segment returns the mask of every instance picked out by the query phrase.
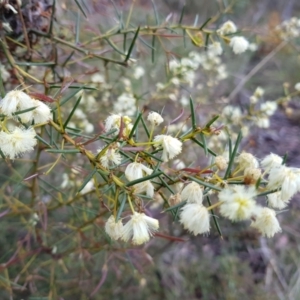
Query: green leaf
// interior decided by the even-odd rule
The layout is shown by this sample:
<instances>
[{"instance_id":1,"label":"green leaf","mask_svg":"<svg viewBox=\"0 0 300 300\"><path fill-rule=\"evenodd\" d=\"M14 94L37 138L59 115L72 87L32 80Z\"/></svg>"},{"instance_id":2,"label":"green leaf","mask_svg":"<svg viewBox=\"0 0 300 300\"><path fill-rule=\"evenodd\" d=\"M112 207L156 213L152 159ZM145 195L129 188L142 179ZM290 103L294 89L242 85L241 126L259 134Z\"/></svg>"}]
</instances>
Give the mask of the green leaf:
<instances>
[{"instance_id":1,"label":"green leaf","mask_svg":"<svg viewBox=\"0 0 300 300\"><path fill-rule=\"evenodd\" d=\"M212 189L217 191L221 191L222 189L207 182L201 180L197 178L190 176L186 176L193 181L198 182L196 183L200 183L199 184Z\"/></svg>"},{"instance_id":2,"label":"green leaf","mask_svg":"<svg viewBox=\"0 0 300 300\"><path fill-rule=\"evenodd\" d=\"M199 29L200 31L203 30L204 27L209 23L212 18L211 17L209 18L201 25Z\"/></svg>"},{"instance_id":3,"label":"green leaf","mask_svg":"<svg viewBox=\"0 0 300 300\"><path fill-rule=\"evenodd\" d=\"M219 225L218 221L214 213L214 211L215 210L211 209L211 214L215 225L220 236L222 237L222 234L221 229ZM207 196L207 200L210 207L212 204L210 200L209 196Z\"/></svg>"},{"instance_id":4,"label":"green leaf","mask_svg":"<svg viewBox=\"0 0 300 300\"><path fill-rule=\"evenodd\" d=\"M203 133L200 133L201 138L202 142L205 155L206 157L208 154L208 150L206 141L205 137Z\"/></svg>"},{"instance_id":5,"label":"green leaf","mask_svg":"<svg viewBox=\"0 0 300 300\"><path fill-rule=\"evenodd\" d=\"M52 146L46 141L41 137L38 135L37 135L34 137L44 144L50 148L52 148Z\"/></svg>"},{"instance_id":6,"label":"green leaf","mask_svg":"<svg viewBox=\"0 0 300 300\"><path fill-rule=\"evenodd\" d=\"M5 91L3 83L2 75L2 71L0 69L0 94L3 99L5 96Z\"/></svg>"},{"instance_id":7,"label":"green leaf","mask_svg":"<svg viewBox=\"0 0 300 300\"><path fill-rule=\"evenodd\" d=\"M205 149L205 145L195 138L191 138L192 142L193 141L197 144L204 149ZM208 153L212 154L213 156L217 156L217 154L211 150L212 149L207 148Z\"/></svg>"},{"instance_id":8,"label":"green leaf","mask_svg":"<svg viewBox=\"0 0 300 300\"><path fill-rule=\"evenodd\" d=\"M211 119L205 126L205 128L208 128L221 116L217 115Z\"/></svg>"},{"instance_id":9,"label":"green leaf","mask_svg":"<svg viewBox=\"0 0 300 300\"><path fill-rule=\"evenodd\" d=\"M174 206L168 208L163 211L165 212L172 211L176 209L180 208L186 204L187 202L188 201L183 201L178 204Z\"/></svg>"},{"instance_id":10,"label":"green leaf","mask_svg":"<svg viewBox=\"0 0 300 300\"><path fill-rule=\"evenodd\" d=\"M190 109L191 113L192 125L193 130L195 130L197 126L196 118L195 114L195 110L193 100L191 96L190 95L189 101L190 99Z\"/></svg>"},{"instance_id":11,"label":"green leaf","mask_svg":"<svg viewBox=\"0 0 300 300\"><path fill-rule=\"evenodd\" d=\"M136 31L130 46L127 54L125 60L126 63L129 59L134 46L140 30L140 25L137 29L137 31Z\"/></svg>"},{"instance_id":12,"label":"green leaf","mask_svg":"<svg viewBox=\"0 0 300 300\"><path fill-rule=\"evenodd\" d=\"M64 130L71 119L77 108L82 98L82 95L81 95L76 102L74 106L67 119L63 125Z\"/></svg>"},{"instance_id":13,"label":"green leaf","mask_svg":"<svg viewBox=\"0 0 300 300\"><path fill-rule=\"evenodd\" d=\"M155 50L156 52L155 45L155 40L156 38L154 34L152 37L152 44L151 59L152 63L154 63L155 59Z\"/></svg>"},{"instance_id":14,"label":"green leaf","mask_svg":"<svg viewBox=\"0 0 300 300\"><path fill-rule=\"evenodd\" d=\"M209 38L210 34L208 33L206 34L205 45L205 50L206 52L208 48Z\"/></svg>"},{"instance_id":15,"label":"green leaf","mask_svg":"<svg viewBox=\"0 0 300 300\"><path fill-rule=\"evenodd\" d=\"M142 116L141 121L143 126L148 138L150 137L150 134L146 124Z\"/></svg>"},{"instance_id":16,"label":"green leaf","mask_svg":"<svg viewBox=\"0 0 300 300\"><path fill-rule=\"evenodd\" d=\"M159 172L155 173L156 172L152 173L152 174L138 179L130 182L125 185L128 187L129 187L142 182L152 179L159 176L159 175L163 174L163 172Z\"/></svg>"},{"instance_id":17,"label":"green leaf","mask_svg":"<svg viewBox=\"0 0 300 300\"><path fill-rule=\"evenodd\" d=\"M75 39L75 42L78 46L79 42L80 34L80 13L78 10L77 14L76 21Z\"/></svg>"},{"instance_id":18,"label":"green leaf","mask_svg":"<svg viewBox=\"0 0 300 300\"><path fill-rule=\"evenodd\" d=\"M78 88L78 89L74 91L64 98L62 100L59 105L62 106L74 97L82 88ZM57 107L53 107L55 108L52 108L52 112L53 111L57 110Z\"/></svg>"},{"instance_id":19,"label":"green leaf","mask_svg":"<svg viewBox=\"0 0 300 300\"><path fill-rule=\"evenodd\" d=\"M237 153L239 145L242 139L242 135L241 131L240 131L237 138L234 148L231 154L231 157L230 157L227 169L223 179L225 180L229 177L233 163Z\"/></svg>"},{"instance_id":20,"label":"green leaf","mask_svg":"<svg viewBox=\"0 0 300 300\"><path fill-rule=\"evenodd\" d=\"M86 19L87 17L87 16L84 11L81 5L78 0L75 0L75 2L82 13L85 17Z\"/></svg>"},{"instance_id":21,"label":"green leaf","mask_svg":"<svg viewBox=\"0 0 300 300\"><path fill-rule=\"evenodd\" d=\"M159 25L159 18L158 13L154 0L151 0L155 16L156 24L157 25Z\"/></svg>"},{"instance_id":22,"label":"green leaf","mask_svg":"<svg viewBox=\"0 0 300 300\"><path fill-rule=\"evenodd\" d=\"M125 53L117 48L117 46L108 38L105 39L107 42L115 51L124 56L126 56L126 53Z\"/></svg>"},{"instance_id":23,"label":"green leaf","mask_svg":"<svg viewBox=\"0 0 300 300\"><path fill-rule=\"evenodd\" d=\"M46 152L53 153L57 153L72 154L80 153L81 152L77 149L46 149Z\"/></svg>"},{"instance_id":24,"label":"green leaf","mask_svg":"<svg viewBox=\"0 0 300 300\"><path fill-rule=\"evenodd\" d=\"M183 18L186 6L186 4L184 4L182 8L180 17L179 21L179 25L181 25Z\"/></svg>"},{"instance_id":25,"label":"green leaf","mask_svg":"<svg viewBox=\"0 0 300 300\"><path fill-rule=\"evenodd\" d=\"M140 111L139 114L133 126L128 138L131 139L135 131L142 116L142 114Z\"/></svg>"},{"instance_id":26,"label":"green leaf","mask_svg":"<svg viewBox=\"0 0 300 300\"><path fill-rule=\"evenodd\" d=\"M84 181L78 190L77 193L80 193L87 184L93 177L97 171L97 168L94 168L94 170L86 176L85 180Z\"/></svg>"},{"instance_id":27,"label":"green leaf","mask_svg":"<svg viewBox=\"0 0 300 300\"><path fill-rule=\"evenodd\" d=\"M117 223L118 221L119 220L124 209L127 198L127 194L125 193L124 192L121 202L121 204L117 213L116 220Z\"/></svg>"}]
</instances>

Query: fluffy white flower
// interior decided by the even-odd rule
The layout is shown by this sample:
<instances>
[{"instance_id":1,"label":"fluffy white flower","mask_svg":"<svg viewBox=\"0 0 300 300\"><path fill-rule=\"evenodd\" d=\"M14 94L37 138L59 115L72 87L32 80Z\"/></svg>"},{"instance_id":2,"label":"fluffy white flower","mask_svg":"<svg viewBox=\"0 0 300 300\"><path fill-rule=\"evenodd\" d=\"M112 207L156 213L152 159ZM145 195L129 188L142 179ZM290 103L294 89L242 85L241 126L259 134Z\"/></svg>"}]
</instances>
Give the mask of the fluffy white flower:
<instances>
[{"instance_id":1,"label":"fluffy white flower","mask_svg":"<svg viewBox=\"0 0 300 300\"><path fill-rule=\"evenodd\" d=\"M299 169L293 168L286 168L285 171L284 181L283 181L281 189L281 199L284 201L289 201L300 189L300 176Z\"/></svg>"},{"instance_id":2,"label":"fluffy white flower","mask_svg":"<svg viewBox=\"0 0 300 300\"><path fill-rule=\"evenodd\" d=\"M80 194L85 194L93 190L94 188L94 183L91 179L84 187L80 192Z\"/></svg>"},{"instance_id":3,"label":"fluffy white flower","mask_svg":"<svg viewBox=\"0 0 300 300\"><path fill-rule=\"evenodd\" d=\"M52 117L51 111L49 107L41 101L33 99L33 106L37 107L33 110L32 115L33 113L33 119L36 125L37 124L44 123L49 121Z\"/></svg>"},{"instance_id":4,"label":"fluffy white flower","mask_svg":"<svg viewBox=\"0 0 300 300\"><path fill-rule=\"evenodd\" d=\"M0 132L0 148L4 155L12 159L13 159L22 154L25 152L32 151L37 142L35 138L36 134L34 128L22 129L18 127L17 127L11 132L7 133L3 131Z\"/></svg>"},{"instance_id":5,"label":"fluffy white flower","mask_svg":"<svg viewBox=\"0 0 300 300\"><path fill-rule=\"evenodd\" d=\"M203 200L203 194L201 186L197 183L196 182L192 182L187 185L184 188L181 193L182 202L186 200L189 203L195 203L202 204Z\"/></svg>"},{"instance_id":6,"label":"fluffy white flower","mask_svg":"<svg viewBox=\"0 0 300 300\"><path fill-rule=\"evenodd\" d=\"M145 69L143 67L139 66L137 66L134 71L133 77L136 79L140 79L143 75L144 77L145 71Z\"/></svg>"},{"instance_id":7,"label":"fluffy white flower","mask_svg":"<svg viewBox=\"0 0 300 300\"><path fill-rule=\"evenodd\" d=\"M122 113L128 115L134 115L134 114L136 111L136 100L133 94L129 93L123 93L116 99L118 100L114 102L114 111L116 111L118 113Z\"/></svg>"},{"instance_id":8,"label":"fluffy white flower","mask_svg":"<svg viewBox=\"0 0 300 300\"><path fill-rule=\"evenodd\" d=\"M276 214L274 210L264 207L265 208L260 208L257 212L255 219L256 220L251 223L251 226L259 230L264 236L269 237L273 237L276 233L281 232L281 228L278 221L276 217Z\"/></svg>"},{"instance_id":9,"label":"fluffy white flower","mask_svg":"<svg viewBox=\"0 0 300 300\"><path fill-rule=\"evenodd\" d=\"M265 169L265 171L269 172L271 168L273 168L282 165L283 160L282 157L279 156L275 154L271 153L265 157L261 162L261 166Z\"/></svg>"},{"instance_id":10,"label":"fluffy white flower","mask_svg":"<svg viewBox=\"0 0 300 300\"><path fill-rule=\"evenodd\" d=\"M256 126L260 128L269 128L270 126L270 121L268 117L266 116L259 116L261 117L257 117L255 121Z\"/></svg>"},{"instance_id":11,"label":"fluffy white flower","mask_svg":"<svg viewBox=\"0 0 300 300\"><path fill-rule=\"evenodd\" d=\"M164 120L161 115L155 112L150 112L147 119L151 124L153 126L157 126L161 124Z\"/></svg>"},{"instance_id":12,"label":"fluffy white flower","mask_svg":"<svg viewBox=\"0 0 300 300\"><path fill-rule=\"evenodd\" d=\"M253 155L249 153L243 152L238 156L237 161L239 165L239 168L243 170L246 168L256 168L260 165L259 164L257 160Z\"/></svg>"},{"instance_id":13,"label":"fluffy white flower","mask_svg":"<svg viewBox=\"0 0 300 300\"><path fill-rule=\"evenodd\" d=\"M266 114L268 116L272 116L275 112L276 111L278 106L276 102L272 101L266 101L266 102L261 104L260 110Z\"/></svg>"},{"instance_id":14,"label":"fluffy white flower","mask_svg":"<svg viewBox=\"0 0 300 300\"><path fill-rule=\"evenodd\" d=\"M145 192L148 197L153 198L154 194L154 187L150 180L147 180L136 184L133 186L134 190L134 194L141 194Z\"/></svg>"},{"instance_id":15,"label":"fluffy white flower","mask_svg":"<svg viewBox=\"0 0 300 300\"><path fill-rule=\"evenodd\" d=\"M297 83L296 83L294 87L296 89L294 90L300 91L300 82L299 82Z\"/></svg>"},{"instance_id":16,"label":"fluffy white flower","mask_svg":"<svg viewBox=\"0 0 300 300\"><path fill-rule=\"evenodd\" d=\"M0 63L0 70L2 81L5 82L10 78L10 73L6 70L5 66Z\"/></svg>"},{"instance_id":17,"label":"fluffy white flower","mask_svg":"<svg viewBox=\"0 0 300 300\"><path fill-rule=\"evenodd\" d=\"M263 90L262 88L258 86L255 91L253 95L258 98L261 98L264 94L265 90L264 92L264 88Z\"/></svg>"},{"instance_id":18,"label":"fluffy white flower","mask_svg":"<svg viewBox=\"0 0 300 300\"><path fill-rule=\"evenodd\" d=\"M233 221L245 220L250 218L254 213L257 207L254 198L256 195L256 189L252 186L247 189L245 186L239 185L233 185L223 189L219 194L219 200L224 202L220 206L220 213L225 217Z\"/></svg>"},{"instance_id":19,"label":"fluffy white flower","mask_svg":"<svg viewBox=\"0 0 300 300\"><path fill-rule=\"evenodd\" d=\"M275 165L274 167L270 168L269 172L269 176L268 181L267 188L273 190L280 188L283 183L285 177L288 169L285 165Z\"/></svg>"},{"instance_id":20,"label":"fluffy white flower","mask_svg":"<svg viewBox=\"0 0 300 300\"><path fill-rule=\"evenodd\" d=\"M103 83L105 82L105 78L104 78L103 74L102 74L98 72L96 74L95 72L92 76L91 74L91 78L90 78L93 83Z\"/></svg>"},{"instance_id":21,"label":"fluffy white flower","mask_svg":"<svg viewBox=\"0 0 300 300\"><path fill-rule=\"evenodd\" d=\"M2 111L2 113L10 117L15 113L21 111L28 109L33 108L35 105L32 98L25 93L21 91L17 90L13 90L13 91L8 92L4 98L0 101L0 108ZM26 123L32 120L33 112L32 110L18 115L22 122Z\"/></svg>"},{"instance_id":22,"label":"fluffy white flower","mask_svg":"<svg viewBox=\"0 0 300 300\"><path fill-rule=\"evenodd\" d=\"M229 34L231 33L235 33L237 31L237 27L236 26L233 22L229 20L230 21L225 22L217 31L218 34L223 35Z\"/></svg>"},{"instance_id":23,"label":"fluffy white flower","mask_svg":"<svg viewBox=\"0 0 300 300\"><path fill-rule=\"evenodd\" d=\"M181 153L182 149L182 142L176 138L173 137L168 135L156 135L154 139L154 143L161 144L163 148L163 152L162 157L163 161L166 162L171 159L172 159L180 153Z\"/></svg>"},{"instance_id":24,"label":"fluffy white flower","mask_svg":"<svg viewBox=\"0 0 300 300\"><path fill-rule=\"evenodd\" d=\"M238 107L236 107L229 105L223 108L222 115L226 116L228 118L234 122L234 123L238 122L242 115L241 109Z\"/></svg>"},{"instance_id":25,"label":"fluffy white flower","mask_svg":"<svg viewBox=\"0 0 300 300\"><path fill-rule=\"evenodd\" d=\"M100 157L101 164L106 168L109 168L111 162L112 163L117 166L120 165L122 158L121 154L117 151L119 150L114 148L109 148L107 149L106 149L104 154ZM102 152L102 149L98 149L98 154L101 150Z\"/></svg>"},{"instance_id":26,"label":"fluffy white flower","mask_svg":"<svg viewBox=\"0 0 300 300\"><path fill-rule=\"evenodd\" d=\"M274 167L269 171L269 176L268 181L267 188L271 190L275 190L280 188L281 186L281 200L285 202L290 200L300 189L300 169L294 168L290 168L283 165L278 166Z\"/></svg>"},{"instance_id":27,"label":"fluffy white flower","mask_svg":"<svg viewBox=\"0 0 300 300\"><path fill-rule=\"evenodd\" d=\"M111 215L105 224L105 232L109 235L111 239L116 240L117 240L120 238L121 238L123 230L123 224L120 218L117 223L113 215Z\"/></svg>"},{"instance_id":28,"label":"fluffy white flower","mask_svg":"<svg viewBox=\"0 0 300 300\"><path fill-rule=\"evenodd\" d=\"M288 204L288 201L283 201L281 198L281 191L270 194L267 195L268 201L268 206L273 207L271 208L281 209L285 208Z\"/></svg>"},{"instance_id":29,"label":"fluffy white flower","mask_svg":"<svg viewBox=\"0 0 300 300\"><path fill-rule=\"evenodd\" d=\"M248 49L249 43L244 37L238 36L234 36L236 37L231 38L230 43L231 48L232 46L233 51L235 54L239 54L244 52Z\"/></svg>"},{"instance_id":30,"label":"fluffy white flower","mask_svg":"<svg viewBox=\"0 0 300 300\"><path fill-rule=\"evenodd\" d=\"M153 170L140 163L136 162L135 162L128 164L128 165L125 170L125 174L126 178L130 181L136 180L148 175L151 175L153 171Z\"/></svg>"},{"instance_id":31,"label":"fluffy white flower","mask_svg":"<svg viewBox=\"0 0 300 300\"><path fill-rule=\"evenodd\" d=\"M223 52L223 50L220 42L215 42L211 44L208 47L208 55L210 56L221 55Z\"/></svg>"},{"instance_id":32,"label":"fluffy white flower","mask_svg":"<svg viewBox=\"0 0 300 300\"><path fill-rule=\"evenodd\" d=\"M204 233L209 232L210 228L209 217L209 213L206 207L199 203L188 203L181 209L180 218L180 223L183 224L183 227L191 232L195 235L201 234Z\"/></svg>"},{"instance_id":33,"label":"fluffy white flower","mask_svg":"<svg viewBox=\"0 0 300 300\"><path fill-rule=\"evenodd\" d=\"M155 219L148 216L143 213L134 212L134 214L132 215L130 220L124 225L121 236L121 239L125 241L126 242L130 240L132 238L133 245L134 244L139 245L144 243L148 241L155 231L157 231L159 227L159 222Z\"/></svg>"},{"instance_id":34,"label":"fluffy white flower","mask_svg":"<svg viewBox=\"0 0 300 300\"><path fill-rule=\"evenodd\" d=\"M250 43L248 49L253 52L254 52L258 50L258 45L254 43Z\"/></svg>"},{"instance_id":35,"label":"fluffy white flower","mask_svg":"<svg viewBox=\"0 0 300 300\"><path fill-rule=\"evenodd\" d=\"M178 70L181 66L179 62L178 61L173 59L173 61L172 59L169 63L169 67L170 71L174 73L178 71Z\"/></svg>"}]
</instances>

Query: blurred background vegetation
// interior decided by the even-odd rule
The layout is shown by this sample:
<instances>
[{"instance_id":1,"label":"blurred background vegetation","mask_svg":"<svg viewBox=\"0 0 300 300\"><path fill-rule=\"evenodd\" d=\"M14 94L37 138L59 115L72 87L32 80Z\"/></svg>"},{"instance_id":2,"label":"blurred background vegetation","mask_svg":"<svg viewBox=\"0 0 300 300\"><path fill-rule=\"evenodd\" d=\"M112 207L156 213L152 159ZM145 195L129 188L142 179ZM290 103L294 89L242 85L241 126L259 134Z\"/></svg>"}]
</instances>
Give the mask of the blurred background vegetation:
<instances>
[{"instance_id":1,"label":"blurred background vegetation","mask_svg":"<svg viewBox=\"0 0 300 300\"><path fill-rule=\"evenodd\" d=\"M258 85L265 90L265 100L283 97L285 89L291 89L300 79L300 41L296 39L284 45L274 28L284 21L300 14L300 2L295 0L180 1L120 0L28 1L21 3L23 18L4 8L0 10L1 20L10 23L11 31L1 31L0 61L8 73L4 86L6 92L23 85L34 92L68 101L62 114L67 117L76 101L75 95L84 91L81 101L69 127L82 138L102 131L105 118L117 109L116 104L119 100L121 108L126 106L118 97L125 93L133 97L136 107L145 110L163 111L169 121L177 117L184 106L182 99L191 95L198 106L198 120L203 124L229 104L244 108ZM222 239L214 229L209 236L191 236L170 218L161 214L161 207L153 203L153 215L160 220L161 231L176 239L156 237L143 247L125 247L120 243L112 243L104 233L105 211L94 192L76 196L76 192L90 171L82 157L67 155L61 166L56 166L54 170L33 180L27 179L36 171L41 173L49 168L56 157L44 152L41 145L35 157L23 157L12 162L1 160L0 283L0 299L28 300L73 299L205 299L209 300L230 299L300 299L300 230L300 211L299 196L294 198L289 209L278 215L284 231L272 239L265 239L244 224L233 224L221 219ZM201 27L211 17L214 21L206 26L214 30L229 19L235 22L245 36L259 48L238 57L225 47L222 59L229 77L214 84L208 84L211 74L202 70L197 71L194 86L182 82L176 90L158 91L155 84L168 82L170 75L166 63L174 58L188 57L190 51L203 52L205 48L193 44L187 32L181 29L165 30L160 37L141 30L147 26L167 27L171 24L194 25ZM288 164L300 167L300 112L299 97L293 97L272 116L269 128L250 127L249 135L243 141L243 149L260 157L273 151L282 156L288 153ZM132 50L131 58L124 64L124 55L130 46L139 25L141 32ZM188 153L186 164L196 161L200 165L205 159L202 153ZM137 67L141 67L145 72L141 77L135 76ZM71 203L65 204L71 194L75 200ZM128 34L118 34L118 30L129 30ZM133 106L127 98L130 112ZM8 1L16 6L17 1ZM6 207L15 207L15 212ZM38 159L40 166L34 164Z\"/></svg>"}]
</instances>

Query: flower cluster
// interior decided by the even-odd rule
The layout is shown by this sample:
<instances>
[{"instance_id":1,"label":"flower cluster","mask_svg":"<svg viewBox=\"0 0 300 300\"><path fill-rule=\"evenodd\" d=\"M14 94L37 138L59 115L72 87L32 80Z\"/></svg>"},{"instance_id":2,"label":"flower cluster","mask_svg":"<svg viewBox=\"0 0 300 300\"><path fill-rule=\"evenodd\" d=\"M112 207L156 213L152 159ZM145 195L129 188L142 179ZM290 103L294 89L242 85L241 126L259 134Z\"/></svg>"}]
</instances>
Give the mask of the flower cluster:
<instances>
[{"instance_id":1,"label":"flower cluster","mask_svg":"<svg viewBox=\"0 0 300 300\"><path fill-rule=\"evenodd\" d=\"M247 39L242 36L238 36L230 37L227 35L231 35L237 32L237 28L235 24L231 21L226 21L217 31L218 35L228 41L229 38L229 44L235 54L240 54L244 52L249 49L250 44Z\"/></svg>"},{"instance_id":2,"label":"flower cluster","mask_svg":"<svg viewBox=\"0 0 300 300\"><path fill-rule=\"evenodd\" d=\"M34 99L22 91L15 90L6 94L6 95L0 102L0 111L4 118L1 123L0 139L1 143L0 148L4 156L13 159L28 151L32 151L37 142L35 137L36 135L34 128L29 126L24 126L26 123L31 125L32 123L37 124L47 123L52 117L50 108L42 102Z\"/></svg>"},{"instance_id":3,"label":"flower cluster","mask_svg":"<svg viewBox=\"0 0 300 300\"><path fill-rule=\"evenodd\" d=\"M300 18L292 17L291 19L283 21L281 24L276 27L276 30L281 38L281 39L286 40L287 40L299 37L300 35Z\"/></svg>"},{"instance_id":4,"label":"flower cluster","mask_svg":"<svg viewBox=\"0 0 300 300\"><path fill-rule=\"evenodd\" d=\"M105 230L107 234L112 238L110 239L116 240L120 239L126 242L132 239L132 243L136 245L140 245L147 242L150 238L159 228L159 221L142 213L134 212L130 217L130 219L124 226L121 220L115 221L115 217L112 215L107 221L105 225Z\"/></svg>"}]
</instances>

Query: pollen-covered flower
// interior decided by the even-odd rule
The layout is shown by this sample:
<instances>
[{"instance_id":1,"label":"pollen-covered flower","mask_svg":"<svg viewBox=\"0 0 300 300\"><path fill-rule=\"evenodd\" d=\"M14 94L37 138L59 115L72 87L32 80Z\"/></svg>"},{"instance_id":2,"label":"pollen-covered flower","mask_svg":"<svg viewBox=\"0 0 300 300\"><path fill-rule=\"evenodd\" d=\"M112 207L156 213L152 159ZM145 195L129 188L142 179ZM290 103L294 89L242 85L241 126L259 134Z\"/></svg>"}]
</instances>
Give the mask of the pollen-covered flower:
<instances>
[{"instance_id":1,"label":"pollen-covered flower","mask_svg":"<svg viewBox=\"0 0 300 300\"><path fill-rule=\"evenodd\" d=\"M218 169L222 171L226 169L228 166L228 160L223 156L219 155L215 157L215 163Z\"/></svg>"},{"instance_id":2,"label":"pollen-covered flower","mask_svg":"<svg viewBox=\"0 0 300 300\"><path fill-rule=\"evenodd\" d=\"M231 33L235 33L237 31L237 27L236 26L233 22L229 20L230 21L225 22L217 31L218 34L223 35L229 34Z\"/></svg>"},{"instance_id":3,"label":"pollen-covered flower","mask_svg":"<svg viewBox=\"0 0 300 300\"><path fill-rule=\"evenodd\" d=\"M232 185L223 189L219 194L219 200L224 202L220 206L220 213L225 217L233 221L236 221L250 219L257 207L254 198L256 195L256 189L252 186L247 189L245 186L239 185Z\"/></svg>"},{"instance_id":4,"label":"pollen-covered flower","mask_svg":"<svg viewBox=\"0 0 300 300\"><path fill-rule=\"evenodd\" d=\"M279 156L275 154L271 153L265 157L261 162L261 166L265 169L265 171L269 172L271 169L272 168L282 165L283 160L282 157Z\"/></svg>"},{"instance_id":5,"label":"pollen-covered flower","mask_svg":"<svg viewBox=\"0 0 300 300\"><path fill-rule=\"evenodd\" d=\"M205 208L202 204L196 203L188 203L181 209L180 218L180 223L183 224L183 227L191 232L195 235L196 235L209 232L210 228L209 217L209 213L206 207Z\"/></svg>"},{"instance_id":6,"label":"pollen-covered flower","mask_svg":"<svg viewBox=\"0 0 300 300\"><path fill-rule=\"evenodd\" d=\"M37 107L32 111L32 117L36 125L37 124L44 123L49 121L52 117L51 111L49 107L45 104L42 102L38 100L32 99L33 103L33 106Z\"/></svg>"},{"instance_id":7,"label":"pollen-covered flower","mask_svg":"<svg viewBox=\"0 0 300 300\"><path fill-rule=\"evenodd\" d=\"M123 224L120 218L117 223L113 215L111 215L105 224L105 232L109 235L111 239L116 240L117 240L120 238L121 238L123 230Z\"/></svg>"},{"instance_id":8,"label":"pollen-covered flower","mask_svg":"<svg viewBox=\"0 0 300 300\"><path fill-rule=\"evenodd\" d=\"M257 212L255 216L255 221L251 222L251 226L259 230L262 234L263 235L267 237L273 237L276 233L281 232L281 228L279 223L276 217L276 213L274 210L264 207L265 208L260 208Z\"/></svg>"},{"instance_id":9,"label":"pollen-covered flower","mask_svg":"<svg viewBox=\"0 0 300 300\"><path fill-rule=\"evenodd\" d=\"M114 129L116 130L116 133L114 134L118 134L120 129L121 123L121 118L125 126L131 123L131 118L130 118L127 116L123 116L115 114L111 114L105 121L105 131L108 132Z\"/></svg>"},{"instance_id":10,"label":"pollen-covered flower","mask_svg":"<svg viewBox=\"0 0 300 300\"><path fill-rule=\"evenodd\" d=\"M161 115L155 112L150 112L147 119L151 124L153 126L157 126L161 124L164 120Z\"/></svg>"},{"instance_id":11,"label":"pollen-covered flower","mask_svg":"<svg viewBox=\"0 0 300 300\"><path fill-rule=\"evenodd\" d=\"M239 36L234 36L236 37L231 38L230 43L231 48L232 46L233 51L235 54L239 54L245 52L247 50L249 46L249 42L243 37Z\"/></svg>"},{"instance_id":12,"label":"pollen-covered flower","mask_svg":"<svg viewBox=\"0 0 300 300\"><path fill-rule=\"evenodd\" d=\"M35 145L36 145L37 141L35 137L36 135L35 130L32 128L24 129L17 127L13 130L14 131L8 133L3 131L0 132L0 148L4 155L12 159L13 159L26 152L31 151L33 150Z\"/></svg>"},{"instance_id":13,"label":"pollen-covered flower","mask_svg":"<svg viewBox=\"0 0 300 300\"><path fill-rule=\"evenodd\" d=\"M141 163L135 162L129 164L128 165L125 170L125 174L126 178L130 181L136 180L148 175L151 175L153 171L153 170L147 167Z\"/></svg>"},{"instance_id":14,"label":"pollen-covered flower","mask_svg":"<svg viewBox=\"0 0 300 300\"><path fill-rule=\"evenodd\" d=\"M189 203L195 203L202 204L203 200L203 194L201 186L197 183L196 182L192 182L185 186L186 187L182 190L181 195L182 201L186 201L185 200Z\"/></svg>"},{"instance_id":15,"label":"pollen-covered flower","mask_svg":"<svg viewBox=\"0 0 300 300\"><path fill-rule=\"evenodd\" d=\"M257 168L253 168L249 167L244 170L244 180L245 184L254 184L258 181L261 176L261 170Z\"/></svg>"},{"instance_id":16,"label":"pollen-covered flower","mask_svg":"<svg viewBox=\"0 0 300 300\"><path fill-rule=\"evenodd\" d=\"M166 162L171 159L172 159L180 153L181 153L182 149L182 142L176 138L173 137L169 135L156 135L154 139L154 143L156 143L162 145L163 149L163 151L162 158L164 162Z\"/></svg>"},{"instance_id":17,"label":"pollen-covered flower","mask_svg":"<svg viewBox=\"0 0 300 300\"><path fill-rule=\"evenodd\" d=\"M8 92L4 98L0 101L0 108L3 114L7 116L12 117L14 113L25 110L36 107L35 106L35 105L32 98L25 93L19 90L15 90ZM19 114L18 115L22 122L26 123L32 120L33 112L31 109L30 111Z\"/></svg>"},{"instance_id":18,"label":"pollen-covered flower","mask_svg":"<svg viewBox=\"0 0 300 300\"><path fill-rule=\"evenodd\" d=\"M106 168L109 168L111 163L118 166L121 162L122 161L122 157L120 153L117 151L119 150L112 147L107 148L100 158L100 161L102 165ZM102 152L102 149L98 149L98 154L101 150Z\"/></svg>"},{"instance_id":19,"label":"pollen-covered flower","mask_svg":"<svg viewBox=\"0 0 300 300\"><path fill-rule=\"evenodd\" d=\"M238 156L237 161L241 170L243 170L247 168L256 168L260 165L259 164L257 160L253 155L249 153L243 152Z\"/></svg>"},{"instance_id":20,"label":"pollen-covered flower","mask_svg":"<svg viewBox=\"0 0 300 300\"><path fill-rule=\"evenodd\" d=\"M134 212L134 213L131 217L131 218L124 226L122 232L121 239L125 241L126 242L130 240L132 238L133 245L134 244L139 245L144 243L148 241L155 231L157 231L159 227L159 222L155 219L148 216L143 213Z\"/></svg>"}]
</instances>

